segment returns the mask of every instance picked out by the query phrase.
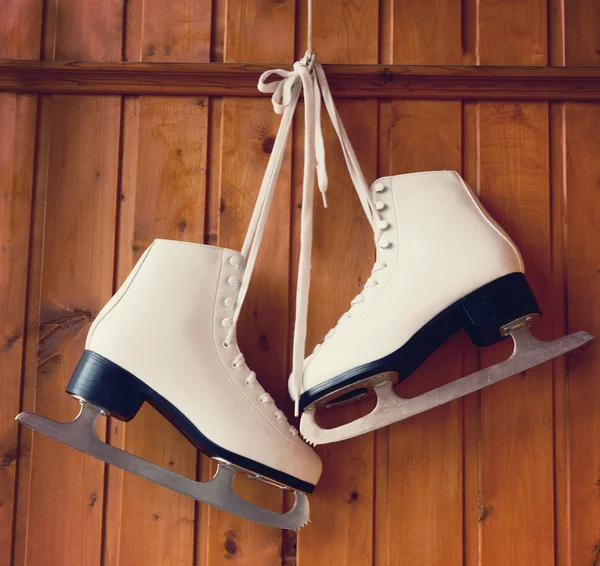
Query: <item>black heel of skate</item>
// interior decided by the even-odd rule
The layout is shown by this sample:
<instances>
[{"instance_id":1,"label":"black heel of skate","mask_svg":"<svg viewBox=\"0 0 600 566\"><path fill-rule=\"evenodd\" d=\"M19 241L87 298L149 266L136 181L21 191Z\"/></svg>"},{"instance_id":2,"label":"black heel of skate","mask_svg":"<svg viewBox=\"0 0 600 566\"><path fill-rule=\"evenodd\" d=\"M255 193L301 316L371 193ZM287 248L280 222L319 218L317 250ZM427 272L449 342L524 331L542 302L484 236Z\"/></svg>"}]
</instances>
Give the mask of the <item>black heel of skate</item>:
<instances>
[{"instance_id":1,"label":"black heel of skate","mask_svg":"<svg viewBox=\"0 0 600 566\"><path fill-rule=\"evenodd\" d=\"M465 323L464 327L473 343L478 346L488 346L503 339L507 336L501 333L501 328L511 322L528 315L540 315L541 311L536 301L532 291L523 273L512 273L496 280L471 293L460 302L465 315Z\"/></svg>"},{"instance_id":2,"label":"black heel of skate","mask_svg":"<svg viewBox=\"0 0 600 566\"><path fill-rule=\"evenodd\" d=\"M134 375L100 355L87 349L82 356L65 390L72 395L108 411L111 415L122 421L130 421L137 413L146 399L145 386Z\"/></svg>"}]
</instances>

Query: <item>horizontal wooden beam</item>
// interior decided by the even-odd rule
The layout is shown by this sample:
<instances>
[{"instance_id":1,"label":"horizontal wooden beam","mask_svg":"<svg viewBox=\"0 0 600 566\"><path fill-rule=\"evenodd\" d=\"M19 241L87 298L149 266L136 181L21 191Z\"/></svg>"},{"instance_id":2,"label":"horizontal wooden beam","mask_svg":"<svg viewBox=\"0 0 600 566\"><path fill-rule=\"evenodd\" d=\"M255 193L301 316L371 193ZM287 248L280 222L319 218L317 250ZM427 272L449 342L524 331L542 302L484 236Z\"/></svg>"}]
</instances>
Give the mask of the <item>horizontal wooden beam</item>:
<instances>
[{"instance_id":1,"label":"horizontal wooden beam","mask_svg":"<svg viewBox=\"0 0 600 566\"><path fill-rule=\"evenodd\" d=\"M424 66L391 65L324 65L332 91L336 97L359 98L468 99L579 100L600 100L600 68L526 67ZM278 67L290 68L290 64L272 65L244 63L148 63L126 62L32 61L0 60L0 91L36 93L178 95L259 96L256 87L261 72Z\"/></svg>"}]
</instances>

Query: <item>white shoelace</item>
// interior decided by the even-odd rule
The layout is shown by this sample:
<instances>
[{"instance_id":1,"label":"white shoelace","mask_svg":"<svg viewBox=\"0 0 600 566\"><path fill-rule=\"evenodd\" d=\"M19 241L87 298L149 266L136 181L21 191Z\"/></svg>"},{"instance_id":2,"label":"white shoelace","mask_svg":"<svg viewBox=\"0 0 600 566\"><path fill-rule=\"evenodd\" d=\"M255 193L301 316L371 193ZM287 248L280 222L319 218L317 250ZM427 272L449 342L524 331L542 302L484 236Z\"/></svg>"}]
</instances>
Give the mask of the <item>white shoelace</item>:
<instances>
[{"instance_id":1,"label":"white shoelace","mask_svg":"<svg viewBox=\"0 0 600 566\"><path fill-rule=\"evenodd\" d=\"M364 293L368 289L376 286L380 283L374 274L387 267L387 263L382 261L377 261L374 265L372 269L371 275L364 284L363 289L351 302L351 306L349 310L344 313L337 322L336 326L329 330L327 334L324 336L323 343L336 334L338 326L345 321L352 318L352 307L365 302L366 298ZM316 345L314 351L316 352L322 345L321 343Z\"/></svg>"},{"instance_id":2,"label":"white shoelace","mask_svg":"<svg viewBox=\"0 0 600 566\"><path fill-rule=\"evenodd\" d=\"M307 317L309 293L315 168L317 172L317 180L325 208L328 181L325 163L325 151L321 126L321 96L340 142L348 170L364 211L372 227L377 241L380 234L379 226L381 218L372 198L356 156L332 98L322 65L318 62L314 53L307 51L303 59L295 63L292 71L278 69L264 72L259 79L258 90L264 93L272 93L272 102L275 112L283 115L241 252L245 264L236 308L226 342L231 342L252 275L284 156L294 114L300 94L304 91L304 109L305 131L303 183L300 246L293 345L292 373L291 377L295 394L295 416L299 415L299 400L301 393L307 326ZM279 79L267 82L272 76Z\"/></svg>"}]
</instances>

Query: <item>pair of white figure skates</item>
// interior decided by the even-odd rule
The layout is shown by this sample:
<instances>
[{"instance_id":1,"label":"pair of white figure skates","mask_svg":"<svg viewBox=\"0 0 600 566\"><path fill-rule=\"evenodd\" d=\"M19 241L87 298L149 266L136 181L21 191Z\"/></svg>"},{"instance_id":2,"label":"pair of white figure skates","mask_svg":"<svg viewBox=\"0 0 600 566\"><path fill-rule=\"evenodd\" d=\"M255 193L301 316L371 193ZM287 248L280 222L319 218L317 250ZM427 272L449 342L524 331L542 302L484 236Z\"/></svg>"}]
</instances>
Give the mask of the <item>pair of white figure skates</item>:
<instances>
[{"instance_id":1,"label":"pair of white figure skates","mask_svg":"<svg viewBox=\"0 0 600 566\"><path fill-rule=\"evenodd\" d=\"M211 505L267 525L297 530L309 520L307 493L312 493L323 468L318 454L303 441L258 382L237 345L235 328L255 262L298 96L304 89L306 128L304 197L293 367L289 392L302 412L300 432L310 444L335 442L369 432L465 395L579 347L593 338L581 331L552 342L540 342L531 336L528 325L541 313L524 274L523 260L511 239L489 215L458 174L451 171L424 172L381 178L368 188L334 105L322 68L310 53L289 72L280 70L264 74L258 88L272 93L276 110L284 115L242 253L217 247L158 239L148 248L120 289L101 311L89 331L85 351L66 389L81 402L81 413L72 423L58 423L28 412L17 417L21 423L116 466ZM337 131L355 187L373 229L377 255L371 276L349 309L310 356L304 360L311 237L312 202L315 166L323 196L327 187L319 119L321 95ZM197 482L103 443L95 434L95 423L101 414L128 421L134 417L144 402L152 404L204 453L219 461L217 474L208 482ZM419 396L404 400L394 393L393 384L408 377L438 347L463 328L476 346L489 346L511 335L515 350L508 360ZM237 471L296 492L293 509L282 515L254 505L236 495L231 484ZM373 393L377 394L377 406L366 416L335 428L320 428L315 419L315 411ZM279 80L267 82L274 72Z\"/></svg>"}]
</instances>

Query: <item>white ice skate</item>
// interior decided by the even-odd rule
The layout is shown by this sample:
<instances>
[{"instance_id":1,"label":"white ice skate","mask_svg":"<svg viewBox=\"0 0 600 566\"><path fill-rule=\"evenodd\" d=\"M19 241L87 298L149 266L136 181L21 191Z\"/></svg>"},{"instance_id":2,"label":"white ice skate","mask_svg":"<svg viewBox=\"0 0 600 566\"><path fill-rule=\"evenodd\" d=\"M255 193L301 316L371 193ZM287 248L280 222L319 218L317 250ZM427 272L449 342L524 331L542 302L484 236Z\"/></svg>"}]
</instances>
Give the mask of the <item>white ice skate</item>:
<instances>
[{"instance_id":1,"label":"white ice skate","mask_svg":"<svg viewBox=\"0 0 600 566\"><path fill-rule=\"evenodd\" d=\"M538 341L529 333L529 326L541 312L525 278L522 259L515 245L486 211L458 174L450 170L402 175L380 179L372 185L372 198L376 211L369 217L375 229L377 260L363 291L353 300L350 308L305 361L302 375L292 374L289 384L291 397L298 400L303 411L300 428L302 436L313 445L344 440L388 425L455 399L580 347L593 338L587 332L578 332L551 342ZM510 336L514 341L514 352L505 361L413 398L403 399L393 391L393 385L409 376L429 355L460 329L464 329L476 346L488 346ZM378 403L370 414L335 428L321 428L314 419L317 410L359 398L374 390Z\"/></svg>"},{"instance_id":2,"label":"white ice skate","mask_svg":"<svg viewBox=\"0 0 600 566\"><path fill-rule=\"evenodd\" d=\"M231 488L236 471L299 492L311 493L321 474L321 459L302 440L244 362L234 335L229 336L234 308L238 299L243 261L241 254L232 250L174 241L156 240L147 250L117 293L101 311L89 331L85 351L67 387L67 392L81 400L81 413L72 423L59 423L31 413L22 413L17 418L23 424L116 466L191 497L252 520L279 528L298 529L309 520L308 502L305 493L296 493L295 507L283 515L254 505L238 497ZM104 443L96 436L95 423L99 416L109 414L123 421L131 421L144 402L150 403L180 430L201 451L220 462L215 478L207 482L197 482Z\"/></svg>"},{"instance_id":3,"label":"white ice skate","mask_svg":"<svg viewBox=\"0 0 600 566\"><path fill-rule=\"evenodd\" d=\"M264 73L259 84L260 91L273 93L274 108L283 115L241 254L229 249L157 239L144 254L124 284L96 318L90 330L85 351L66 389L81 402L81 413L72 423L59 423L31 413L19 414L18 422L116 466L201 501L252 520L275 527L297 530L309 520L309 504L305 492L311 493L320 476L322 465L318 456L299 436L257 381L237 345L235 329L256 260L300 92L305 91L306 146L302 233L303 237L296 317L295 350L302 351L306 328L307 258L310 254L310 213L314 189L315 151L323 152L319 123L319 93L312 54L308 53L290 72L281 70ZM202 451L220 462L216 475L209 482L197 482L101 442L94 431L97 417L108 414L125 421L132 419L145 401L154 406ZM231 483L237 471L295 491L295 506L283 515L254 505L236 496ZM324 164L319 165L322 178Z\"/></svg>"}]
</instances>

